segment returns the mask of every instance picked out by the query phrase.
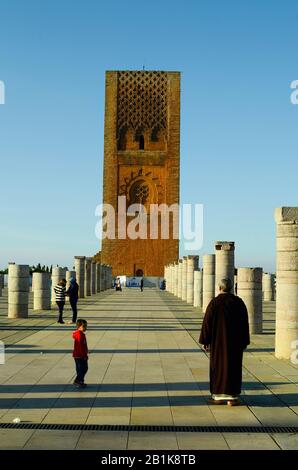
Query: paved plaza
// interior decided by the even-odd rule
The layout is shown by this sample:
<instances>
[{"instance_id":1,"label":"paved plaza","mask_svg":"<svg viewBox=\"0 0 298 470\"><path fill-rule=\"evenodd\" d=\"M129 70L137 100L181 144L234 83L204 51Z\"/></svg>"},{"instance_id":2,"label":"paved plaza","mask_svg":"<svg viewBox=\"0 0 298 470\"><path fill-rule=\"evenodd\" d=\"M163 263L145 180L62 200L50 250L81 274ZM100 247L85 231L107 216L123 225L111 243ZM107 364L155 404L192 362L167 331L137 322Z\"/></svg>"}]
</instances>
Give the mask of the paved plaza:
<instances>
[{"instance_id":1,"label":"paved plaza","mask_svg":"<svg viewBox=\"0 0 298 470\"><path fill-rule=\"evenodd\" d=\"M122 292L106 291L80 301L79 316L88 320L87 340L90 352L88 373L86 377L88 388L78 390L72 384L74 379L73 342L72 337L73 325L58 325L56 310L33 313L31 298L29 319L7 319L7 289L0 298L0 338L6 346L6 363L0 366L0 449L117 449L192 450L215 449L221 450L252 449L277 450L298 448L298 435L294 432L276 432L275 427L298 427L298 366L274 357L274 302L264 302L264 334L251 336L251 344L244 356L242 406L235 407L208 405L209 391L209 358L197 343L203 316L201 310L183 302L167 292L146 288L143 293L136 289L126 289ZM20 418L22 427L5 428L4 423L11 423L16 418ZM202 428L198 431L182 430L181 426ZM67 321L71 319L70 309L67 304L65 316ZM88 430L85 425L99 425L99 430ZM265 432L256 432L256 427L261 430L262 426L273 427ZM110 425L110 430L100 429L100 425ZM152 430L140 428L136 426L153 426ZM168 430L158 430L158 426L169 426ZM30 429L29 423L41 424ZM65 425L63 430L57 425Z\"/></svg>"}]
</instances>

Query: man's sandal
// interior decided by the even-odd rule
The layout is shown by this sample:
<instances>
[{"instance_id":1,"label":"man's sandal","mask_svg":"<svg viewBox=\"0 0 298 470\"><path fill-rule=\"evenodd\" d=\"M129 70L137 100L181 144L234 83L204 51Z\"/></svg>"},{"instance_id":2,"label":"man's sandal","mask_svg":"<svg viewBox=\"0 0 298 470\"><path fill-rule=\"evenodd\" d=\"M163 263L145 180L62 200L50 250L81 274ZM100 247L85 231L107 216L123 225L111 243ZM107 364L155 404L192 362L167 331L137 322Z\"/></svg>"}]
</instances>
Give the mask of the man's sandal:
<instances>
[{"instance_id":1,"label":"man's sandal","mask_svg":"<svg viewBox=\"0 0 298 470\"><path fill-rule=\"evenodd\" d=\"M215 405L224 405L226 404L226 400L215 400L211 398L211 399L208 400L208 404Z\"/></svg>"},{"instance_id":2,"label":"man's sandal","mask_svg":"<svg viewBox=\"0 0 298 470\"><path fill-rule=\"evenodd\" d=\"M236 399L232 400L228 400L227 403L228 406L237 406L241 405L241 403L239 399Z\"/></svg>"}]
</instances>

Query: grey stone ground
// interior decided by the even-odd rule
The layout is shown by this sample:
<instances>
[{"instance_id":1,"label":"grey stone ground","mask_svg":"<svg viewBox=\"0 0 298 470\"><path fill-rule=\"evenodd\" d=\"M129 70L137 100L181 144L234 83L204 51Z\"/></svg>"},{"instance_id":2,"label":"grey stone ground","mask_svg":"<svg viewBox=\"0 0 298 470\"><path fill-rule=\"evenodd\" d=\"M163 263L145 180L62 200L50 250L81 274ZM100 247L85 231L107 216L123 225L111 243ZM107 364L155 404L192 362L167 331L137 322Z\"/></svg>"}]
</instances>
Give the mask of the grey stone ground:
<instances>
[{"instance_id":1,"label":"grey stone ground","mask_svg":"<svg viewBox=\"0 0 298 470\"><path fill-rule=\"evenodd\" d=\"M89 385L87 389L79 391L73 387L74 367L72 356L72 325L56 325L56 311L34 313L30 309L30 319L7 319L7 290L0 300L0 338L6 344L6 364L0 366L0 423L9 423L18 416L22 422L65 424L192 425L260 426L265 425L298 426L298 367L289 362L274 359L274 302L264 304L264 335L254 335L244 361L242 407L209 406L208 358L197 343L203 313L165 292L149 289L143 291L126 289L121 293L105 292L81 301L79 315L88 320L89 370L86 380ZM298 434L238 433L208 433L112 431L93 431L6 429L0 429L0 449L172 449L271 449L298 449ZM66 317L70 318L70 312L67 306Z\"/></svg>"}]
</instances>

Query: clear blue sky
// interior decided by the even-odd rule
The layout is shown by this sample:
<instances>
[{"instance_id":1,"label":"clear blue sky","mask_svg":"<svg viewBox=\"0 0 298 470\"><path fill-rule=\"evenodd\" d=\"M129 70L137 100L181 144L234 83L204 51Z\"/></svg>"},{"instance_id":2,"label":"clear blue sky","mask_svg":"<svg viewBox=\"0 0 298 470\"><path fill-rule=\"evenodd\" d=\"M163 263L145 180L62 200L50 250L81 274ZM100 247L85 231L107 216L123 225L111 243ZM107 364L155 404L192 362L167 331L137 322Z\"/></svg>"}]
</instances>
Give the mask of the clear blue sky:
<instances>
[{"instance_id":1,"label":"clear blue sky","mask_svg":"<svg viewBox=\"0 0 298 470\"><path fill-rule=\"evenodd\" d=\"M283 205L298 205L298 162L297 153L298 107L290 103L290 83L298 77L298 3L294 0L277 1L267 0L183 0L72 1L0 0L0 78L6 85L6 105L0 105L0 268L6 267L7 262L56 264L72 266L73 255L91 255L98 251L99 242L94 235L96 205L101 201L103 149L104 103L104 76L106 70L141 69L181 70L182 74L181 141L181 203L203 203L205 214L204 245L200 253L212 252L215 239L234 240L237 246L236 259L238 266L261 266L273 272L275 264L275 227L273 215L274 208Z\"/></svg>"}]
</instances>

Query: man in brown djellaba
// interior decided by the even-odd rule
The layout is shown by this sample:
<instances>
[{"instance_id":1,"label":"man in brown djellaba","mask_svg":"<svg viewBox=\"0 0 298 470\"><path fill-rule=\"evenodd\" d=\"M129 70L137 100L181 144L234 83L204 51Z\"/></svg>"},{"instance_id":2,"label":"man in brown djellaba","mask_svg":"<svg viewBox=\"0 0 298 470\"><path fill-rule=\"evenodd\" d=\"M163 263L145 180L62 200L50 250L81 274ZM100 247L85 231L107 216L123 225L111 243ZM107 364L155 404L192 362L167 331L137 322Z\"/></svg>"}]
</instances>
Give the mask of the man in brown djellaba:
<instances>
[{"instance_id":1,"label":"man in brown djellaba","mask_svg":"<svg viewBox=\"0 0 298 470\"><path fill-rule=\"evenodd\" d=\"M203 346L206 351L210 351L210 386L211 398L207 403L216 405L225 404L231 406L240 405L239 396L241 392L242 376L242 367L243 351L250 344L249 332L248 315L246 307L242 299L232 294L232 281L229 279L222 279L219 286L220 294L211 301L206 309L199 341Z\"/></svg>"}]
</instances>

